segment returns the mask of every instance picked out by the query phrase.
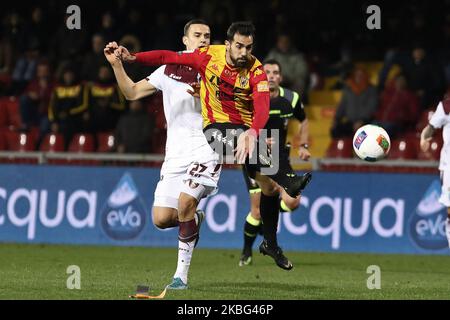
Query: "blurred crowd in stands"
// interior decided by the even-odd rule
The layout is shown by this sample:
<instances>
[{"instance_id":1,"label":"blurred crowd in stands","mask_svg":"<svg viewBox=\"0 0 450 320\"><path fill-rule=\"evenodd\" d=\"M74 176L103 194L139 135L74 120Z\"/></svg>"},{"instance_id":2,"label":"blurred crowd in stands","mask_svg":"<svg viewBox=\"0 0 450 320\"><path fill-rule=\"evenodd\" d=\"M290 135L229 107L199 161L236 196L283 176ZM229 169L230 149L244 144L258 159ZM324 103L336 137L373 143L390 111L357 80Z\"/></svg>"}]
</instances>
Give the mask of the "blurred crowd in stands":
<instances>
[{"instance_id":1,"label":"blurred crowd in stands","mask_svg":"<svg viewBox=\"0 0 450 320\"><path fill-rule=\"evenodd\" d=\"M352 136L354 129L368 122L381 124L394 137L408 130L414 130L422 113L435 105L450 88L450 1L400 1L381 4L382 30L370 30L366 28L368 2L344 1L288 1L284 0L240 1L175 0L166 3L136 0L96 1L50 1L0 3L0 126L16 132L32 132L35 140L34 149L39 150L50 133L61 136L64 150L70 149L72 139L82 133L94 136L93 150L100 150L100 136L107 133L115 139L114 147L107 150L127 153L164 153L165 123L162 106L161 94L140 101L126 102L118 89L111 69L103 55L103 47L110 41L117 41L133 52L155 49L180 50L183 26L189 19L201 17L210 22L213 43L223 43L229 23L238 20L252 20L257 30L255 54L260 60L275 59L281 63L285 86L300 92L306 108L310 105L308 95L311 91L324 89L324 79L331 77L338 78L331 89L342 90L342 98L338 104L330 135L335 138ZM66 7L77 3L81 9L81 30L69 30L66 26ZM358 61L383 61L377 83L371 83L367 70L356 65ZM128 65L125 70L135 82L150 74L153 69L136 65Z\"/></svg>"}]
</instances>

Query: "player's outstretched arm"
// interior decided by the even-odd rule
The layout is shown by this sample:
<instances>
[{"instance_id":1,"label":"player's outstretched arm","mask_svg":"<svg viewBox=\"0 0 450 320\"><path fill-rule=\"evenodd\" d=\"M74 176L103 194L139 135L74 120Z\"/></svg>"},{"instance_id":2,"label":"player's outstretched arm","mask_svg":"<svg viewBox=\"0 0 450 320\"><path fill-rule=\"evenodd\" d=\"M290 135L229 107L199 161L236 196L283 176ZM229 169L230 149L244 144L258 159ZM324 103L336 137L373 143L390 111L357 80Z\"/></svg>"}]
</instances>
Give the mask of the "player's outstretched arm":
<instances>
[{"instance_id":1,"label":"player's outstretched arm","mask_svg":"<svg viewBox=\"0 0 450 320\"><path fill-rule=\"evenodd\" d=\"M432 137L435 131L435 130L429 123L422 131L420 137L420 146L423 152L424 152L428 151Z\"/></svg>"},{"instance_id":2,"label":"player's outstretched arm","mask_svg":"<svg viewBox=\"0 0 450 320\"><path fill-rule=\"evenodd\" d=\"M256 138L259 134L260 130L264 128L269 118L270 100L268 82L265 72L261 68L256 70L250 79L250 86L252 90L253 105L254 111L251 128L243 133L238 138L237 145L235 149L236 153L235 156L239 164L244 163L247 156L248 155L252 156L256 142Z\"/></svg>"},{"instance_id":3,"label":"player's outstretched arm","mask_svg":"<svg viewBox=\"0 0 450 320\"><path fill-rule=\"evenodd\" d=\"M156 88L150 84L147 80L144 79L136 83L129 78L124 69L121 60L116 56L115 52L119 47L116 42L109 42L104 49L104 53L106 58L111 65L113 69L119 87L123 94L127 100L136 100L141 98L152 94L156 92Z\"/></svg>"},{"instance_id":4,"label":"player's outstretched arm","mask_svg":"<svg viewBox=\"0 0 450 320\"><path fill-rule=\"evenodd\" d=\"M135 53L137 54L131 54L127 49L120 45L115 51L115 55L123 61L131 63L136 62L144 65L153 66L158 66L168 64L185 65L190 67L198 71L201 71L201 67L203 63L203 59L205 55L200 54L198 50L191 52L177 52L166 50L157 50Z\"/></svg>"},{"instance_id":5,"label":"player's outstretched arm","mask_svg":"<svg viewBox=\"0 0 450 320\"><path fill-rule=\"evenodd\" d=\"M300 135L300 146L298 152L300 158L305 161L310 160L308 159L312 156L311 155L309 151L306 147L308 145L309 135L309 124L307 119L304 119L301 123L299 135Z\"/></svg>"}]
</instances>

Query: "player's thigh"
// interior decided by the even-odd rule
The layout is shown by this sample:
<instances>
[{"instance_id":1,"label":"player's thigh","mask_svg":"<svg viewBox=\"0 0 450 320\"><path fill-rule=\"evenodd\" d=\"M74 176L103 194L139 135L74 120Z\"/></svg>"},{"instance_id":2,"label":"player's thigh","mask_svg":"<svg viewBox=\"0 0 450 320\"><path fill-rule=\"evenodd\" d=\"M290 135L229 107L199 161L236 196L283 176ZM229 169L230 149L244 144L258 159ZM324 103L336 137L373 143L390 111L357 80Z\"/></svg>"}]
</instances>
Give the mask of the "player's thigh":
<instances>
[{"instance_id":1,"label":"player's thigh","mask_svg":"<svg viewBox=\"0 0 450 320\"><path fill-rule=\"evenodd\" d=\"M177 210L178 208L178 200L181 190L183 183L184 173L173 173L165 172L161 171L161 177L158 183L154 193L154 200L153 207L157 207L170 208Z\"/></svg>"},{"instance_id":2,"label":"player's thigh","mask_svg":"<svg viewBox=\"0 0 450 320\"><path fill-rule=\"evenodd\" d=\"M279 194L278 187L278 186L275 181L274 181L266 175L262 175L260 172L256 172L255 177L255 179L260 187L263 194L267 196L273 196Z\"/></svg>"},{"instance_id":3,"label":"player's thigh","mask_svg":"<svg viewBox=\"0 0 450 320\"><path fill-rule=\"evenodd\" d=\"M180 189L180 193L184 193L196 199L198 204L202 198L215 194L218 189L218 182L220 177L222 166L218 161L218 159L209 159L202 162L193 162L188 168L183 178L183 182Z\"/></svg>"}]
</instances>

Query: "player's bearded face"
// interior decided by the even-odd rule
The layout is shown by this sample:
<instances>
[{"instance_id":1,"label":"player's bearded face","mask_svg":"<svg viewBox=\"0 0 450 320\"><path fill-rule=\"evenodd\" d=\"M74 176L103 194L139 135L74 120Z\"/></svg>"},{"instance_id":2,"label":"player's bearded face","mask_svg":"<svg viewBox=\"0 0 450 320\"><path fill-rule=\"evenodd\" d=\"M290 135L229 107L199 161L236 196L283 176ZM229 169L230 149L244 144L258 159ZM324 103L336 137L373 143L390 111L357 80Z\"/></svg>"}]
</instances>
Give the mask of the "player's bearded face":
<instances>
[{"instance_id":1,"label":"player's bearded face","mask_svg":"<svg viewBox=\"0 0 450 320\"><path fill-rule=\"evenodd\" d=\"M229 54L230 59L234 67L239 67L237 68L245 67L248 65L251 59L251 55L253 47L253 38L250 36L244 36L239 34L235 34L234 39L231 43L227 41L227 47Z\"/></svg>"}]
</instances>

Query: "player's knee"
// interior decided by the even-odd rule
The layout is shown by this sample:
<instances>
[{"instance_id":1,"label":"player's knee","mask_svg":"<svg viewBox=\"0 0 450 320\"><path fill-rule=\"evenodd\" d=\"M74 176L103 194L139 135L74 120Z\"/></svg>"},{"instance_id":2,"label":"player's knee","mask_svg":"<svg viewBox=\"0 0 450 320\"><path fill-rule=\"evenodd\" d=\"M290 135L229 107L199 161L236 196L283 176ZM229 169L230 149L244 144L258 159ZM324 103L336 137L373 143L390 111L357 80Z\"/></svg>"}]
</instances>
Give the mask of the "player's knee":
<instances>
[{"instance_id":1,"label":"player's knee","mask_svg":"<svg viewBox=\"0 0 450 320\"><path fill-rule=\"evenodd\" d=\"M268 184L269 185L261 186L261 192L266 196L274 196L279 194L278 187L277 189L276 185Z\"/></svg>"},{"instance_id":2,"label":"player's knee","mask_svg":"<svg viewBox=\"0 0 450 320\"><path fill-rule=\"evenodd\" d=\"M153 217L153 223L157 228L164 229L169 228L171 225L170 220L167 216L163 216L159 214L155 214L154 212Z\"/></svg>"},{"instance_id":3,"label":"player's knee","mask_svg":"<svg viewBox=\"0 0 450 320\"><path fill-rule=\"evenodd\" d=\"M154 218L153 222L155 227L156 227L160 229L164 229L169 228L169 224L165 221L161 220L155 220Z\"/></svg>"},{"instance_id":4,"label":"player's knee","mask_svg":"<svg viewBox=\"0 0 450 320\"><path fill-rule=\"evenodd\" d=\"M260 175L262 174L257 174L255 178L255 179L258 183L261 189L261 192L266 196L274 196L278 194L279 194L278 186L273 180L266 176Z\"/></svg>"},{"instance_id":5,"label":"player's knee","mask_svg":"<svg viewBox=\"0 0 450 320\"><path fill-rule=\"evenodd\" d=\"M176 226L178 221L177 220L177 213L176 209L169 208L163 207L164 208L158 207L153 207L152 216L153 223L157 228L164 229Z\"/></svg>"}]
</instances>

